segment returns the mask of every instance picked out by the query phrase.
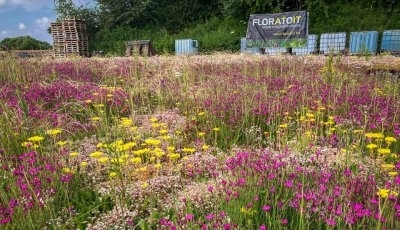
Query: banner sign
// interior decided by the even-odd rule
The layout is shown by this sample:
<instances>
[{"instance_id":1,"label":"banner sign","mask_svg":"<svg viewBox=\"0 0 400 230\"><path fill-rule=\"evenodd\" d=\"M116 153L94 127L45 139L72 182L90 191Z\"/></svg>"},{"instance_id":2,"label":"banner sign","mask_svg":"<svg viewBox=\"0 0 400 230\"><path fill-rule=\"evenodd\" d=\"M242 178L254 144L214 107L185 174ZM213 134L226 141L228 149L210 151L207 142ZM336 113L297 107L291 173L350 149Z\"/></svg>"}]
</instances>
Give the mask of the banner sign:
<instances>
[{"instance_id":1,"label":"banner sign","mask_svg":"<svg viewBox=\"0 0 400 230\"><path fill-rule=\"evenodd\" d=\"M301 47L306 45L308 32L308 15L306 11L295 11L293 12L288 12L272 14L257 14L251 15L248 24L246 38L248 39L247 43L254 47Z\"/></svg>"}]
</instances>

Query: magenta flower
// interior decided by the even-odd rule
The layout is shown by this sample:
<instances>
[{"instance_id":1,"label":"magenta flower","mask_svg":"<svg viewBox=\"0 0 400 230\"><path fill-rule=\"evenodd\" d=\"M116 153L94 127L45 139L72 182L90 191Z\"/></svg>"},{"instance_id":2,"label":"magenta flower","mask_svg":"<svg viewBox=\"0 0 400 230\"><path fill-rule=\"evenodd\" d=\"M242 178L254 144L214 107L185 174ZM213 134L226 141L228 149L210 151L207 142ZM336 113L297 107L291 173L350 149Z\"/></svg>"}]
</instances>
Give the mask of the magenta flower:
<instances>
[{"instance_id":1,"label":"magenta flower","mask_svg":"<svg viewBox=\"0 0 400 230\"><path fill-rule=\"evenodd\" d=\"M281 224L284 225L288 224L288 222L287 218L285 218L281 220Z\"/></svg>"},{"instance_id":2,"label":"magenta flower","mask_svg":"<svg viewBox=\"0 0 400 230\"><path fill-rule=\"evenodd\" d=\"M214 218L214 214L212 213L208 214L207 213L206 218L209 222L210 221Z\"/></svg>"},{"instance_id":3,"label":"magenta flower","mask_svg":"<svg viewBox=\"0 0 400 230\"><path fill-rule=\"evenodd\" d=\"M193 214L186 214L185 219L189 221L193 220L194 216Z\"/></svg>"},{"instance_id":4,"label":"magenta flower","mask_svg":"<svg viewBox=\"0 0 400 230\"><path fill-rule=\"evenodd\" d=\"M264 205L262 208L263 211L267 212L271 210L271 207L268 205Z\"/></svg>"},{"instance_id":5,"label":"magenta flower","mask_svg":"<svg viewBox=\"0 0 400 230\"><path fill-rule=\"evenodd\" d=\"M267 230L266 226L264 225L266 224L263 224L259 226L259 230Z\"/></svg>"}]
</instances>

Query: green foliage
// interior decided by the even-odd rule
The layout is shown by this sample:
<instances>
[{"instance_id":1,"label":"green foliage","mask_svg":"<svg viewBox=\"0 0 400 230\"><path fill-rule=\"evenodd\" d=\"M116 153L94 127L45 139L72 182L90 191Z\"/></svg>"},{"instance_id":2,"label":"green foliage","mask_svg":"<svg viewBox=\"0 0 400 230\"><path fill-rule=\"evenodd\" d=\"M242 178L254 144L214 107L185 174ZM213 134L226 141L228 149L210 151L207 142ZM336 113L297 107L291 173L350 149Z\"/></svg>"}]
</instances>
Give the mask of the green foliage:
<instances>
[{"instance_id":1,"label":"green foliage","mask_svg":"<svg viewBox=\"0 0 400 230\"><path fill-rule=\"evenodd\" d=\"M37 40L29 36L19 36L21 37L10 38L6 38L0 42L0 46L4 46L8 49L13 50L41 50L52 49L52 47L49 43Z\"/></svg>"},{"instance_id":2,"label":"green foliage","mask_svg":"<svg viewBox=\"0 0 400 230\"><path fill-rule=\"evenodd\" d=\"M400 12L400 2L393 0L368 0L364 1L358 0L353 1L341 0L297 0L293 1L279 0L269 1L253 0L221 0L217 1L205 0L179 0L175 1L159 0L147 0L143 1L133 0L118 1L108 0L96 0L97 5L88 7L81 6L77 7L72 0L56 0L56 11L60 18L71 17L78 17L86 20L88 29L90 50L103 50L112 55L123 55L126 41L143 39L151 40L158 54L174 53L174 40L178 38L191 38L199 40L199 52L205 52L225 50L239 50L239 39L244 36L247 28L247 21L250 14L305 10L309 12L309 33L316 34L341 31L345 32L371 30L383 31L383 30L400 28L400 22L397 17Z\"/></svg>"}]
</instances>

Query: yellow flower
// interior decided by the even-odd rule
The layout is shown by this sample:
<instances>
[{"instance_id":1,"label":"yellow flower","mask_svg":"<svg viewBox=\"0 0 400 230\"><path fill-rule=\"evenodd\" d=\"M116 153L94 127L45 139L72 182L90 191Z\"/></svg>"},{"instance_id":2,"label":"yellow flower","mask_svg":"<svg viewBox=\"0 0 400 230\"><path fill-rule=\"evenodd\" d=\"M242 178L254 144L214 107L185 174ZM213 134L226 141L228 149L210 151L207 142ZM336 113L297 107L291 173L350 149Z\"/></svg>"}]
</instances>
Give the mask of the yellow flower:
<instances>
[{"instance_id":1,"label":"yellow flower","mask_svg":"<svg viewBox=\"0 0 400 230\"><path fill-rule=\"evenodd\" d=\"M366 147L371 150L375 149L376 147L377 149L377 145L372 143L370 145L369 143Z\"/></svg>"},{"instance_id":2,"label":"yellow flower","mask_svg":"<svg viewBox=\"0 0 400 230\"><path fill-rule=\"evenodd\" d=\"M212 129L214 130L212 131L220 131L220 128L216 127Z\"/></svg>"},{"instance_id":3,"label":"yellow flower","mask_svg":"<svg viewBox=\"0 0 400 230\"><path fill-rule=\"evenodd\" d=\"M143 172L147 171L147 166L146 166L139 168L140 173L141 172Z\"/></svg>"},{"instance_id":4,"label":"yellow flower","mask_svg":"<svg viewBox=\"0 0 400 230\"><path fill-rule=\"evenodd\" d=\"M135 157L130 160L130 161L135 164L138 164L142 162L141 158L139 157Z\"/></svg>"},{"instance_id":5,"label":"yellow flower","mask_svg":"<svg viewBox=\"0 0 400 230\"><path fill-rule=\"evenodd\" d=\"M106 163L110 160L109 159L108 157L102 157L97 160L101 163Z\"/></svg>"},{"instance_id":6,"label":"yellow flower","mask_svg":"<svg viewBox=\"0 0 400 230\"><path fill-rule=\"evenodd\" d=\"M383 198L387 198L390 195L397 197L398 195L398 193L394 191L392 191L388 189L379 189L379 192L378 190L377 195Z\"/></svg>"},{"instance_id":7,"label":"yellow flower","mask_svg":"<svg viewBox=\"0 0 400 230\"><path fill-rule=\"evenodd\" d=\"M199 131L198 136L201 137L205 136L206 133L204 132L200 132Z\"/></svg>"},{"instance_id":8,"label":"yellow flower","mask_svg":"<svg viewBox=\"0 0 400 230\"><path fill-rule=\"evenodd\" d=\"M21 145L24 147L31 148L29 147L33 147L34 144L31 142L23 142Z\"/></svg>"},{"instance_id":9,"label":"yellow flower","mask_svg":"<svg viewBox=\"0 0 400 230\"><path fill-rule=\"evenodd\" d=\"M93 158L97 158L101 157L103 153L99 151L94 151L96 152L92 152L91 154L88 155Z\"/></svg>"},{"instance_id":10,"label":"yellow flower","mask_svg":"<svg viewBox=\"0 0 400 230\"><path fill-rule=\"evenodd\" d=\"M77 152L73 152L69 153L70 158L71 157L75 157L79 155L79 153Z\"/></svg>"},{"instance_id":11,"label":"yellow flower","mask_svg":"<svg viewBox=\"0 0 400 230\"><path fill-rule=\"evenodd\" d=\"M168 152L173 152L175 149L175 147L173 146L168 146L167 149Z\"/></svg>"},{"instance_id":12,"label":"yellow flower","mask_svg":"<svg viewBox=\"0 0 400 230\"><path fill-rule=\"evenodd\" d=\"M63 172L68 174L69 173L73 173L73 172L70 168L66 167L65 166L62 170Z\"/></svg>"},{"instance_id":13,"label":"yellow flower","mask_svg":"<svg viewBox=\"0 0 400 230\"><path fill-rule=\"evenodd\" d=\"M154 123L158 121L158 119L153 117L151 119L150 117L150 122Z\"/></svg>"},{"instance_id":14,"label":"yellow flower","mask_svg":"<svg viewBox=\"0 0 400 230\"><path fill-rule=\"evenodd\" d=\"M36 142L40 142L44 140L44 137L38 136L35 136L31 137L27 139L28 141L36 143Z\"/></svg>"},{"instance_id":15,"label":"yellow flower","mask_svg":"<svg viewBox=\"0 0 400 230\"><path fill-rule=\"evenodd\" d=\"M162 167L162 164L158 163L154 165L154 168L158 169Z\"/></svg>"},{"instance_id":16,"label":"yellow flower","mask_svg":"<svg viewBox=\"0 0 400 230\"><path fill-rule=\"evenodd\" d=\"M385 141L388 142L397 142L397 139L393 137L385 137Z\"/></svg>"},{"instance_id":17,"label":"yellow flower","mask_svg":"<svg viewBox=\"0 0 400 230\"><path fill-rule=\"evenodd\" d=\"M84 101L87 105L88 104L92 102L92 100L90 99L88 99Z\"/></svg>"},{"instance_id":18,"label":"yellow flower","mask_svg":"<svg viewBox=\"0 0 400 230\"><path fill-rule=\"evenodd\" d=\"M100 117L94 117L90 118L91 120L91 121L95 122L100 121Z\"/></svg>"},{"instance_id":19,"label":"yellow flower","mask_svg":"<svg viewBox=\"0 0 400 230\"><path fill-rule=\"evenodd\" d=\"M172 160L176 160L176 159L180 158L180 154L176 153L173 153L168 155Z\"/></svg>"},{"instance_id":20,"label":"yellow flower","mask_svg":"<svg viewBox=\"0 0 400 230\"><path fill-rule=\"evenodd\" d=\"M357 130L353 130L354 135L355 134L364 132L362 131L364 130L355 129Z\"/></svg>"},{"instance_id":21,"label":"yellow flower","mask_svg":"<svg viewBox=\"0 0 400 230\"><path fill-rule=\"evenodd\" d=\"M387 173L392 177L394 177L398 175L398 172L394 171Z\"/></svg>"},{"instance_id":22,"label":"yellow flower","mask_svg":"<svg viewBox=\"0 0 400 230\"><path fill-rule=\"evenodd\" d=\"M68 142L69 141L59 141L58 140L57 145L61 146L61 147L66 145Z\"/></svg>"},{"instance_id":23,"label":"yellow flower","mask_svg":"<svg viewBox=\"0 0 400 230\"><path fill-rule=\"evenodd\" d=\"M117 175L117 173L115 172L110 172L109 177L111 178L115 178Z\"/></svg>"},{"instance_id":24,"label":"yellow flower","mask_svg":"<svg viewBox=\"0 0 400 230\"><path fill-rule=\"evenodd\" d=\"M149 138L145 140L145 143L149 145L152 145L157 146L161 144L161 141L157 139L151 138Z\"/></svg>"},{"instance_id":25,"label":"yellow flower","mask_svg":"<svg viewBox=\"0 0 400 230\"><path fill-rule=\"evenodd\" d=\"M209 149L209 146L205 144L203 146L202 144L202 149L205 151Z\"/></svg>"},{"instance_id":26,"label":"yellow flower","mask_svg":"<svg viewBox=\"0 0 400 230\"><path fill-rule=\"evenodd\" d=\"M389 149L385 149L381 148L377 150L378 153L382 155L386 155L391 153L391 150Z\"/></svg>"},{"instance_id":27,"label":"yellow flower","mask_svg":"<svg viewBox=\"0 0 400 230\"><path fill-rule=\"evenodd\" d=\"M146 188L150 185L146 182L145 182L141 184L141 188L145 189Z\"/></svg>"},{"instance_id":28,"label":"yellow flower","mask_svg":"<svg viewBox=\"0 0 400 230\"><path fill-rule=\"evenodd\" d=\"M394 164L382 164L381 167L383 170L388 171L392 170L396 167L395 166Z\"/></svg>"},{"instance_id":29,"label":"yellow flower","mask_svg":"<svg viewBox=\"0 0 400 230\"><path fill-rule=\"evenodd\" d=\"M86 162L81 162L81 164L79 164L83 167L85 167L89 164Z\"/></svg>"},{"instance_id":30,"label":"yellow flower","mask_svg":"<svg viewBox=\"0 0 400 230\"><path fill-rule=\"evenodd\" d=\"M160 135L164 135L168 133L168 130L164 129L160 130L159 131Z\"/></svg>"},{"instance_id":31,"label":"yellow flower","mask_svg":"<svg viewBox=\"0 0 400 230\"><path fill-rule=\"evenodd\" d=\"M190 153L190 154L195 152L197 150L193 148L186 148L186 147L181 150L186 153Z\"/></svg>"},{"instance_id":32,"label":"yellow flower","mask_svg":"<svg viewBox=\"0 0 400 230\"><path fill-rule=\"evenodd\" d=\"M287 128L289 126L285 123L281 124L280 123L279 128Z\"/></svg>"},{"instance_id":33,"label":"yellow flower","mask_svg":"<svg viewBox=\"0 0 400 230\"><path fill-rule=\"evenodd\" d=\"M204 116L205 114L205 112L200 112L196 115L200 116Z\"/></svg>"},{"instance_id":34,"label":"yellow flower","mask_svg":"<svg viewBox=\"0 0 400 230\"><path fill-rule=\"evenodd\" d=\"M384 137L384 135L380 133L366 133L365 136L370 139L374 138L379 139L383 139Z\"/></svg>"},{"instance_id":35,"label":"yellow flower","mask_svg":"<svg viewBox=\"0 0 400 230\"><path fill-rule=\"evenodd\" d=\"M47 134L53 136L57 136L55 135L61 134L62 130L61 132L61 129L49 129L51 130L47 130L46 133Z\"/></svg>"}]
</instances>

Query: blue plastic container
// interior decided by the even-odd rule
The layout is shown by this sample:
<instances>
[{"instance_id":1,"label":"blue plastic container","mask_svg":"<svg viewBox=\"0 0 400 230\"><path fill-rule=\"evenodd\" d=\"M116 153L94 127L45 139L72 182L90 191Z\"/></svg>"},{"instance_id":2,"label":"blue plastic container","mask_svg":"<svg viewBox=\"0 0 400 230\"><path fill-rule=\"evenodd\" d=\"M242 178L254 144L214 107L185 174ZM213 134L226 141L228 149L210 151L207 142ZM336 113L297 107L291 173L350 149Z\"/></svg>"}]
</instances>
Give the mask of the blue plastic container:
<instances>
[{"instance_id":1,"label":"blue plastic container","mask_svg":"<svg viewBox=\"0 0 400 230\"><path fill-rule=\"evenodd\" d=\"M400 30L387 30L383 32L382 39L381 48L381 52L399 52L400 50Z\"/></svg>"},{"instance_id":2,"label":"blue plastic container","mask_svg":"<svg viewBox=\"0 0 400 230\"><path fill-rule=\"evenodd\" d=\"M327 33L321 34L320 43L320 53L328 55L328 54L332 53L334 54L343 53L346 47L346 33L344 32L340 32L338 33Z\"/></svg>"},{"instance_id":3,"label":"blue plastic container","mask_svg":"<svg viewBox=\"0 0 400 230\"><path fill-rule=\"evenodd\" d=\"M175 51L176 55L190 55L197 54L198 52L198 42L197 40L187 39L177 39L179 40L175 40Z\"/></svg>"},{"instance_id":4,"label":"blue plastic container","mask_svg":"<svg viewBox=\"0 0 400 230\"><path fill-rule=\"evenodd\" d=\"M317 41L318 37L319 36L310 34L307 38L307 43L306 47L293 48L292 50L293 54L298 55L307 55L315 53L317 50Z\"/></svg>"},{"instance_id":5,"label":"blue plastic container","mask_svg":"<svg viewBox=\"0 0 400 230\"><path fill-rule=\"evenodd\" d=\"M261 52L260 48L256 47L252 47L250 48L246 48L244 52L246 53L253 54L261 54Z\"/></svg>"},{"instance_id":6,"label":"blue plastic container","mask_svg":"<svg viewBox=\"0 0 400 230\"><path fill-rule=\"evenodd\" d=\"M240 43L240 52L246 52L247 44L247 39L245 38L241 38Z\"/></svg>"},{"instance_id":7,"label":"blue plastic container","mask_svg":"<svg viewBox=\"0 0 400 230\"><path fill-rule=\"evenodd\" d=\"M283 54L287 52L287 49L284 47L266 47L265 50L265 54L270 55L278 55Z\"/></svg>"},{"instance_id":8,"label":"blue plastic container","mask_svg":"<svg viewBox=\"0 0 400 230\"><path fill-rule=\"evenodd\" d=\"M378 32L376 31L364 31L360 32L352 32L350 33L349 50L351 54L360 54L371 53L375 54L377 50L378 38Z\"/></svg>"}]
</instances>

